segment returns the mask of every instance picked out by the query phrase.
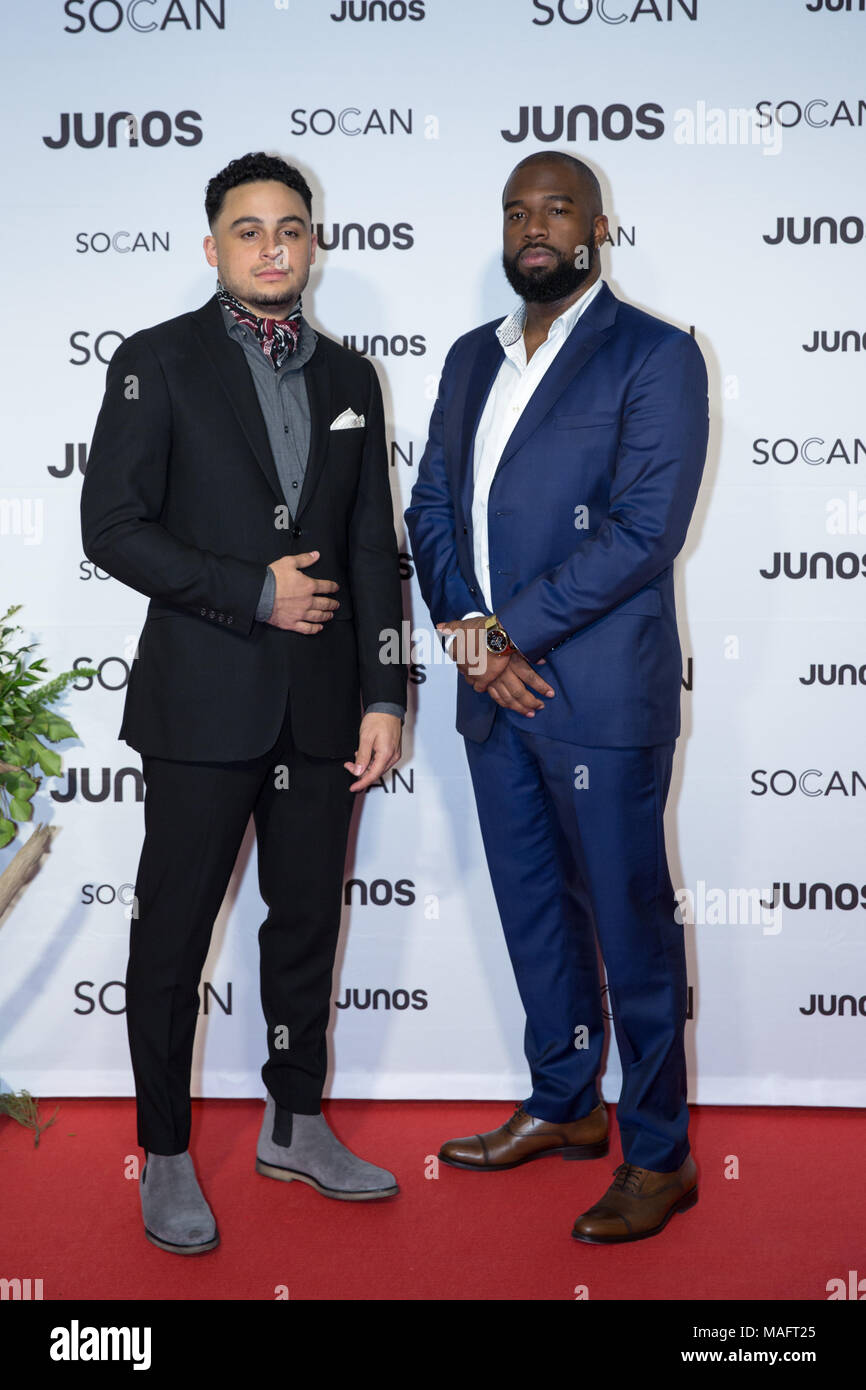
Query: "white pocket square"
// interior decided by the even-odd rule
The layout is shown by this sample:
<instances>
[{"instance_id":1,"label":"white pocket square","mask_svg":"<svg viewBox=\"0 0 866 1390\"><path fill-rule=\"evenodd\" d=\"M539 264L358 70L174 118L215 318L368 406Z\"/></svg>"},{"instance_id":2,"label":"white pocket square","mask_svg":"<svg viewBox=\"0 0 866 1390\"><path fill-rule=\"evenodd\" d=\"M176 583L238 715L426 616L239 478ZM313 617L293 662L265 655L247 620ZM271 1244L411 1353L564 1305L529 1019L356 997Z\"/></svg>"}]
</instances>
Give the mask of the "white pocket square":
<instances>
[{"instance_id":1,"label":"white pocket square","mask_svg":"<svg viewBox=\"0 0 866 1390\"><path fill-rule=\"evenodd\" d=\"M362 428L365 424L365 420L363 415L357 415L351 408L347 408L334 420L330 426L330 430L339 430L357 428Z\"/></svg>"}]
</instances>

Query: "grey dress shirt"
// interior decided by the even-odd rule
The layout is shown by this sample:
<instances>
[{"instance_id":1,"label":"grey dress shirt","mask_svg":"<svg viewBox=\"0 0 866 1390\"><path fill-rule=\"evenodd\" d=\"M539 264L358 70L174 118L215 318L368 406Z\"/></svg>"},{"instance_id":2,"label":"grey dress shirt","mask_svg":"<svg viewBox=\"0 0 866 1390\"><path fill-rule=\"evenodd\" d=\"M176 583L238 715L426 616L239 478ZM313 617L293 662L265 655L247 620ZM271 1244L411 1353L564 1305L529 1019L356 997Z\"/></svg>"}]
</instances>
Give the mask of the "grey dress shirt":
<instances>
[{"instance_id":1,"label":"grey dress shirt","mask_svg":"<svg viewBox=\"0 0 866 1390\"><path fill-rule=\"evenodd\" d=\"M300 333L297 348L276 372L251 329L237 321L228 309L220 304L227 333L241 345L250 367L256 392L262 411L281 488L293 520L303 484L310 442L310 418L309 403L303 369L315 351L318 336L304 318L300 317ZM274 572L268 566L255 616L258 621L267 621L272 613L276 589ZM403 706L389 702L373 702L364 713L381 712L391 714L403 720L406 712Z\"/></svg>"}]
</instances>

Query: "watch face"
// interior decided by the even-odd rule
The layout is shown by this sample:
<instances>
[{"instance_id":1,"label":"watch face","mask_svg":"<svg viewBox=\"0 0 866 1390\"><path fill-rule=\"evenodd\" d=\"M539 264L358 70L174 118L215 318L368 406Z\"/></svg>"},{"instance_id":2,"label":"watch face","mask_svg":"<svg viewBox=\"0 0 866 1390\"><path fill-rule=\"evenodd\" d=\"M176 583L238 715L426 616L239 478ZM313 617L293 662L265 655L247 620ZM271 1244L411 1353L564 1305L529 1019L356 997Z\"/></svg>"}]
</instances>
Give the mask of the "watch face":
<instances>
[{"instance_id":1,"label":"watch face","mask_svg":"<svg viewBox=\"0 0 866 1390\"><path fill-rule=\"evenodd\" d=\"M508 637L504 630L500 627L494 627L487 630L487 646L489 651L495 654L502 654L508 649Z\"/></svg>"}]
</instances>

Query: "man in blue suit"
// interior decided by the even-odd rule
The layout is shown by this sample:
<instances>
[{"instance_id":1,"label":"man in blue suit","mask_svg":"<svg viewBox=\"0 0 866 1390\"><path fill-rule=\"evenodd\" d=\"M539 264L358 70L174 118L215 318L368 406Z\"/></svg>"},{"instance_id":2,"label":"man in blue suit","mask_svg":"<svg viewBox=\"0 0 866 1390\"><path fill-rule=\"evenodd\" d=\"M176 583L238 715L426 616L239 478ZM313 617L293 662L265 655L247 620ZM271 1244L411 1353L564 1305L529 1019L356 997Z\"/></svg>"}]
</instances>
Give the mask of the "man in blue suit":
<instances>
[{"instance_id":1,"label":"man in blue suit","mask_svg":"<svg viewBox=\"0 0 866 1390\"><path fill-rule=\"evenodd\" d=\"M685 540L702 475L708 435L707 371L692 336L617 299L600 277L599 247L608 230L598 182L588 166L566 154L544 151L518 163L505 186L503 268L522 302L508 318L464 334L449 351L406 519L422 594L459 667L457 725L465 743L491 879L526 1018L525 1045L533 1091L499 1130L446 1142L439 1157L457 1167L494 1172L551 1154L578 1159L603 1156L608 1150L607 1114L597 1088L604 1040L596 939L604 957L623 1075L618 1117L624 1159L604 1197L574 1223L573 1236L595 1244L649 1237L697 1200L697 1171L689 1147L684 1032L687 996L684 943L665 855L663 816L680 717L681 659L674 602L673 563Z\"/></svg>"}]
</instances>

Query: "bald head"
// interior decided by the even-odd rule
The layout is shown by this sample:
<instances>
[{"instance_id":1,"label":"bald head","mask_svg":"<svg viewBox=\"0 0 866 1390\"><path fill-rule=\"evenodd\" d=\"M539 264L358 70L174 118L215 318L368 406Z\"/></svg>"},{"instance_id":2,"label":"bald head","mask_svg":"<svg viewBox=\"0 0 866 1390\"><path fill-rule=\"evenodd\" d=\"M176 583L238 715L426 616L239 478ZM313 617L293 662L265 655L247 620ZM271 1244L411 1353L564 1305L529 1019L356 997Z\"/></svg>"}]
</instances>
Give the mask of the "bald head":
<instances>
[{"instance_id":1,"label":"bald head","mask_svg":"<svg viewBox=\"0 0 866 1390\"><path fill-rule=\"evenodd\" d=\"M508 188L515 176L520 171L542 166L558 166L565 177L579 186L582 199L591 218L595 218L603 213L603 202L601 188L597 177L588 165L568 153L557 151L539 151L527 156L516 165L510 175L503 194L503 205L505 204Z\"/></svg>"}]
</instances>

